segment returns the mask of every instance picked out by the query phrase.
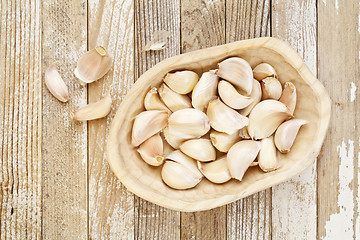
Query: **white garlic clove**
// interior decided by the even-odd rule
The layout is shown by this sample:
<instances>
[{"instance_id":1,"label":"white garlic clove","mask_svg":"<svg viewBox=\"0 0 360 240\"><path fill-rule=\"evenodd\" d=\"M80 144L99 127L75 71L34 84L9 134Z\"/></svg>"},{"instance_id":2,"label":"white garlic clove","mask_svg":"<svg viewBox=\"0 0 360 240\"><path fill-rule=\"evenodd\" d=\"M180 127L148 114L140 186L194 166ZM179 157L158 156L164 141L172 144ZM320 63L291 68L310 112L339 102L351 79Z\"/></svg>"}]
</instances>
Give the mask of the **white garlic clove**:
<instances>
[{"instance_id":1,"label":"white garlic clove","mask_svg":"<svg viewBox=\"0 0 360 240\"><path fill-rule=\"evenodd\" d=\"M211 70L211 71L203 73L201 77L196 85L193 90L192 95L192 106L197 109L203 111L207 108L209 101L213 100L216 96L217 92L218 81L219 77L216 75L214 70Z\"/></svg>"},{"instance_id":2,"label":"white garlic clove","mask_svg":"<svg viewBox=\"0 0 360 240\"><path fill-rule=\"evenodd\" d=\"M260 168L265 172L269 172L275 170L279 168L279 160L278 160L276 148L274 142L274 138L275 137L271 136L261 140L261 148L257 160L258 158L258 163Z\"/></svg>"},{"instance_id":3,"label":"white garlic clove","mask_svg":"<svg viewBox=\"0 0 360 240\"><path fill-rule=\"evenodd\" d=\"M192 135L189 135L175 129L178 129L176 128L168 126L163 129L163 131L164 137L166 141L171 147L175 149L179 149L181 144L185 141L191 139L196 138Z\"/></svg>"},{"instance_id":4,"label":"white garlic clove","mask_svg":"<svg viewBox=\"0 0 360 240\"><path fill-rule=\"evenodd\" d=\"M77 63L77 66L74 72L75 76L79 79L82 84L90 83L96 81L102 77L110 70L112 63L111 57L107 53L104 47L98 45L95 49L88 51L84 55L80 57Z\"/></svg>"},{"instance_id":5,"label":"white garlic clove","mask_svg":"<svg viewBox=\"0 0 360 240\"><path fill-rule=\"evenodd\" d=\"M258 65L253 69L253 72L254 78L260 81L268 77L276 77L276 72L275 70L270 64L266 63L262 63Z\"/></svg>"},{"instance_id":6,"label":"white garlic clove","mask_svg":"<svg viewBox=\"0 0 360 240\"><path fill-rule=\"evenodd\" d=\"M227 163L226 155L222 157L212 162L197 162L198 167L202 174L210 181L214 183L219 183L217 184L228 182L231 178L231 177Z\"/></svg>"},{"instance_id":7,"label":"white garlic clove","mask_svg":"<svg viewBox=\"0 0 360 240\"><path fill-rule=\"evenodd\" d=\"M291 119L281 124L278 128L275 134L275 144L277 148L281 153L285 153L289 152L294 142L299 130L301 126L307 123L307 121L306 120L298 119Z\"/></svg>"},{"instance_id":8,"label":"white garlic clove","mask_svg":"<svg viewBox=\"0 0 360 240\"><path fill-rule=\"evenodd\" d=\"M250 165L250 167L258 166L259 164L260 163L256 160L254 160Z\"/></svg>"},{"instance_id":9,"label":"white garlic clove","mask_svg":"<svg viewBox=\"0 0 360 240\"><path fill-rule=\"evenodd\" d=\"M97 102L91 103L81 108L76 111L71 113L71 116L73 120L80 121L84 121L98 119L102 118L108 115L111 109L112 100L110 95L109 94Z\"/></svg>"},{"instance_id":10,"label":"white garlic clove","mask_svg":"<svg viewBox=\"0 0 360 240\"><path fill-rule=\"evenodd\" d=\"M234 145L230 148L227 154L227 161L229 170L232 177L240 181L241 181L246 171L254 160L255 160L261 147L261 143L259 141L249 140L242 140Z\"/></svg>"},{"instance_id":11,"label":"white garlic clove","mask_svg":"<svg viewBox=\"0 0 360 240\"><path fill-rule=\"evenodd\" d=\"M186 141L180 145L180 150L188 156L194 159L199 161L204 162L212 161L216 159L216 151L210 140L206 139L192 139Z\"/></svg>"},{"instance_id":12,"label":"white garlic clove","mask_svg":"<svg viewBox=\"0 0 360 240\"><path fill-rule=\"evenodd\" d=\"M296 106L296 88L294 84L290 82L286 82L284 86L284 89L280 98L279 101L285 104L289 109L291 114L293 114Z\"/></svg>"},{"instance_id":13,"label":"white garlic clove","mask_svg":"<svg viewBox=\"0 0 360 240\"><path fill-rule=\"evenodd\" d=\"M246 94L250 94L252 90L253 84L253 72L251 67L247 61L241 58L237 57L232 57L227 59L226 59L219 63L218 69L216 73L219 77L224 79L228 81L237 87L243 90Z\"/></svg>"},{"instance_id":14,"label":"white garlic clove","mask_svg":"<svg viewBox=\"0 0 360 240\"><path fill-rule=\"evenodd\" d=\"M252 139L256 140L261 139L268 137L273 134L280 124L287 119L292 116L290 113L288 108L282 103L278 101L274 100L264 100L256 105L249 115L249 119L248 132Z\"/></svg>"},{"instance_id":15,"label":"white garlic clove","mask_svg":"<svg viewBox=\"0 0 360 240\"><path fill-rule=\"evenodd\" d=\"M232 84L226 81L222 80L223 81L220 81L218 85L218 89L219 95L221 99L225 104L234 109L242 109L246 107L254 101L251 97L244 96L240 94Z\"/></svg>"},{"instance_id":16,"label":"white garlic clove","mask_svg":"<svg viewBox=\"0 0 360 240\"><path fill-rule=\"evenodd\" d=\"M155 166L159 166L163 163L164 159L163 142L163 141L159 133L158 133L149 138L141 144L137 150L141 156L144 161L150 165Z\"/></svg>"},{"instance_id":17,"label":"white garlic clove","mask_svg":"<svg viewBox=\"0 0 360 240\"><path fill-rule=\"evenodd\" d=\"M180 94L187 94L193 90L199 79L199 77L196 72L186 70L184 71L178 71L174 73L167 73L164 79L164 82L174 91Z\"/></svg>"},{"instance_id":18,"label":"white garlic clove","mask_svg":"<svg viewBox=\"0 0 360 240\"><path fill-rule=\"evenodd\" d=\"M273 77L268 77L264 79L263 79L261 83L262 89L262 99L272 99L277 100L281 97L282 91L282 87L280 81Z\"/></svg>"},{"instance_id":19,"label":"white garlic clove","mask_svg":"<svg viewBox=\"0 0 360 240\"><path fill-rule=\"evenodd\" d=\"M152 87L146 95L144 101L144 106L146 110L164 110L168 112L170 114L171 112L161 100L158 94L157 88L154 87L153 89Z\"/></svg>"},{"instance_id":20,"label":"white garlic clove","mask_svg":"<svg viewBox=\"0 0 360 240\"><path fill-rule=\"evenodd\" d=\"M248 125L249 119L243 116L236 111L231 108L227 106L218 99L213 99L215 100L210 101L208 106L207 113L210 123L211 127L220 132L224 132L228 134L232 134L236 132L240 129Z\"/></svg>"},{"instance_id":21,"label":"white garlic clove","mask_svg":"<svg viewBox=\"0 0 360 240\"><path fill-rule=\"evenodd\" d=\"M170 89L167 85L163 83L160 87L158 92L161 98L161 99L169 109L173 112L186 108L191 108L191 99L186 95L179 94Z\"/></svg>"},{"instance_id":22,"label":"white garlic clove","mask_svg":"<svg viewBox=\"0 0 360 240\"><path fill-rule=\"evenodd\" d=\"M253 108L254 108L254 106L260 102L262 97L262 91L260 83L257 80L253 79L253 89L251 93L250 98L253 100L251 104L250 104L246 107L243 109L239 110L239 113L243 115L244 116L248 116Z\"/></svg>"},{"instance_id":23,"label":"white garlic clove","mask_svg":"<svg viewBox=\"0 0 360 240\"><path fill-rule=\"evenodd\" d=\"M51 64L47 69L45 72L45 83L49 91L50 91L52 95L62 102L66 102L69 100L69 96L68 89L65 83L60 75L57 70L57 68L55 64Z\"/></svg>"},{"instance_id":24,"label":"white garlic clove","mask_svg":"<svg viewBox=\"0 0 360 240\"><path fill-rule=\"evenodd\" d=\"M241 137L241 139L251 139L251 138L248 132L248 126L245 127L239 130L239 137Z\"/></svg>"},{"instance_id":25,"label":"white garlic clove","mask_svg":"<svg viewBox=\"0 0 360 240\"><path fill-rule=\"evenodd\" d=\"M233 145L240 140L239 133L240 132L236 132L230 135L222 132L218 132L214 130L211 130L210 137L213 146L221 152L228 152L228 151L231 147Z\"/></svg>"},{"instance_id":26,"label":"white garlic clove","mask_svg":"<svg viewBox=\"0 0 360 240\"><path fill-rule=\"evenodd\" d=\"M149 110L151 111L146 111L142 112L136 116L134 122L132 132L132 145L134 146L138 146L146 140L155 134L161 131L167 124L168 117L168 113L166 111L154 110Z\"/></svg>"}]
</instances>

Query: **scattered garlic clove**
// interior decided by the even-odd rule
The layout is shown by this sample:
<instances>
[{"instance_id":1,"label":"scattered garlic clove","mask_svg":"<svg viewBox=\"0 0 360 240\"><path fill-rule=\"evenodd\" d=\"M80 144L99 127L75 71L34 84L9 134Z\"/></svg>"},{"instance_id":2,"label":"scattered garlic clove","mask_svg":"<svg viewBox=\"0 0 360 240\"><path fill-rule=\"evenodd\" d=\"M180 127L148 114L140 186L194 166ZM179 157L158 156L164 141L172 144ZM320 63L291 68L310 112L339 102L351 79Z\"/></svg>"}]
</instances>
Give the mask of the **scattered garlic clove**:
<instances>
[{"instance_id":1,"label":"scattered garlic clove","mask_svg":"<svg viewBox=\"0 0 360 240\"><path fill-rule=\"evenodd\" d=\"M220 81L218 85L218 89L219 95L222 101L230 107L234 109L242 109L246 107L254 101L251 97L244 96L240 94L232 84L226 81L222 80L223 81Z\"/></svg>"},{"instance_id":2,"label":"scattered garlic clove","mask_svg":"<svg viewBox=\"0 0 360 240\"><path fill-rule=\"evenodd\" d=\"M163 129L167 124L168 117L168 113L165 111L153 110L149 110L151 111L146 111L142 112L136 116L134 122L132 132L132 145L134 146L138 146L146 140Z\"/></svg>"},{"instance_id":3,"label":"scattered garlic clove","mask_svg":"<svg viewBox=\"0 0 360 240\"><path fill-rule=\"evenodd\" d=\"M163 141L159 133L158 133L149 138L141 144L137 150L141 156L144 161L150 165L155 166L159 166L163 163L164 159L163 142Z\"/></svg>"},{"instance_id":4,"label":"scattered garlic clove","mask_svg":"<svg viewBox=\"0 0 360 240\"><path fill-rule=\"evenodd\" d=\"M201 77L196 85L193 90L192 95L192 106L196 109L203 111L207 108L209 101L210 101L216 97L217 91L218 81L219 77L216 75L214 70L211 70L211 71L203 73Z\"/></svg>"},{"instance_id":5,"label":"scattered garlic clove","mask_svg":"<svg viewBox=\"0 0 360 240\"><path fill-rule=\"evenodd\" d=\"M209 102L207 113L210 123L211 127L220 132L224 132L228 134L232 134L236 132L240 129L248 125L249 119L243 116L236 111L231 108L227 106L223 103L217 98Z\"/></svg>"},{"instance_id":6,"label":"scattered garlic clove","mask_svg":"<svg viewBox=\"0 0 360 240\"><path fill-rule=\"evenodd\" d=\"M108 115L111 109L112 100L110 95L109 94L97 102L91 103L81 108L76 111L71 113L71 116L73 120L80 121L84 121L97 119L102 118Z\"/></svg>"},{"instance_id":7,"label":"scattered garlic clove","mask_svg":"<svg viewBox=\"0 0 360 240\"><path fill-rule=\"evenodd\" d=\"M275 170L279 168L279 162L278 160L276 148L274 142L274 138L275 137L271 136L261 140L261 148L257 160L258 158L258 163L260 168L265 172L269 172Z\"/></svg>"},{"instance_id":8,"label":"scattered garlic clove","mask_svg":"<svg viewBox=\"0 0 360 240\"><path fill-rule=\"evenodd\" d=\"M196 72L185 70L187 71L178 71L174 73L167 73L164 79L164 81L167 85L171 89L175 92L179 93L180 94L187 94L193 90L199 79L199 77Z\"/></svg>"},{"instance_id":9,"label":"scattered garlic clove","mask_svg":"<svg viewBox=\"0 0 360 240\"><path fill-rule=\"evenodd\" d=\"M258 65L253 69L253 72L254 78L260 81L268 77L276 77L276 72L275 70L270 64L266 63L262 63Z\"/></svg>"},{"instance_id":10,"label":"scattered garlic clove","mask_svg":"<svg viewBox=\"0 0 360 240\"><path fill-rule=\"evenodd\" d=\"M294 142L299 130L301 126L307 123L307 121L306 120L298 119L291 119L281 124L278 128L275 134L275 144L277 148L281 153L285 153L289 152Z\"/></svg>"},{"instance_id":11,"label":"scattered garlic clove","mask_svg":"<svg viewBox=\"0 0 360 240\"><path fill-rule=\"evenodd\" d=\"M164 110L171 114L171 112L161 100L158 94L157 88L154 87L153 89L152 87L146 95L144 101L144 106L146 110Z\"/></svg>"},{"instance_id":12,"label":"scattered garlic clove","mask_svg":"<svg viewBox=\"0 0 360 240\"><path fill-rule=\"evenodd\" d=\"M177 93L170 89L167 85L163 83L160 87L159 90L159 94L162 100L169 109L173 112L186 108L191 108L191 99L186 95L182 95Z\"/></svg>"},{"instance_id":13,"label":"scattered garlic clove","mask_svg":"<svg viewBox=\"0 0 360 240\"><path fill-rule=\"evenodd\" d=\"M110 70L112 63L111 57L107 53L104 47L98 46L94 49L89 51L79 58L76 68L74 72L75 76L79 79L82 84L90 83L96 81L102 77Z\"/></svg>"},{"instance_id":14,"label":"scattered garlic clove","mask_svg":"<svg viewBox=\"0 0 360 240\"><path fill-rule=\"evenodd\" d=\"M290 113L288 108L282 103L278 101L274 100L264 100L256 105L249 115L249 120L248 131L251 138L256 140L261 139L268 137L273 134L280 124L287 119L292 116Z\"/></svg>"},{"instance_id":15,"label":"scattered garlic clove","mask_svg":"<svg viewBox=\"0 0 360 240\"><path fill-rule=\"evenodd\" d=\"M57 68L55 64L51 64L47 69L45 72L45 83L49 91L50 91L52 95L62 102L66 102L69 100L69 96L68 89L65 83L60 75L57 70Z\"/></svg>"},{"instance_id":16,"label":"scattered garlic clove","mask_svg":"<svg viewBox=\"0 0 360 240\"><path fill-rule=\"evenodd\" d=\"M168 31L164 30L159 30L154 32L152 37L151 41L148 42L141 51L142 52L151 51L149 50L158 51L164 49L167 42L167 40L170 34Z\"/></svg>"},{"instance_id":17,"label":"scattered garlic clove","mask_svg":"<svg viewBox=\"0 0 360 240\"><path fill-rule=\"evenodd\" d=\"M261 81L262 91L262 99L272 99L277 100L281 97L282 91L282 87L280 81L273 77L268 77Z\"/></svg>"},{"instance_id":18,"label":"scattered garlic clove","mask_svg":"<svg viewBox=\"0 0 360 240\"><path fill-rule=\"evenodd\" d=\"M293 114L295 109L296 103L296 88L293 83L289 82L286 82L284 86L284 89L280 98L279 101L285 104L289 109L291 114Z\"/></svg>"},{"instance_id":19,"label":"scattered garlic clove","mask_svg":"<svg viewBox=\"0 0 360 240\"><path fill-rule=\"evenodd\" d=\"M230 135L222 132L218 132L214 130L211 130L210 137L213 146L221 152L228 152L228 151L231 147L233 145L240 140L239 134L240 133L236 132Z\"/></svg>"},{"instance_id":20,"label":"scattered garlic clove","mask_svg":"<svg viewBox=\"0 0 360 240\"><path fill-rule=\"evenodd\" d=\"M221 184L219 183L224 183L230 180L231 178L227 162L226 156L224 156L212 162L197 162L198 167L201 173L211 182Z\"/></svg>"},{"instance_id":21,"label":"scattered garlic clove","mask_svg":"<svg viewBox=\"0 0 360 240\"><path fill-rule=\"evenodd\" d=\"M244 174L251 164L256 158L261 147L261 143L259 141L249 140L244 140L237 143L230 148L227 154L227 161L229 170L232 177L240 181L242 180Z\"/></svg>"},{"instance_id":22,"label":"scattered garlic clove","mask_svg":"<svg viewBox=\"0 0 360 240\"><path fill-rule=\"evenodd\" d=\"M180 150L188 156L194 159L199 161L204 162L212 161L216 159L216 151L210 140L206 139L192 139L186 141L180 145Z\"/></svg>"},{"instance_id":23,"label":"scattered garlic clove","mask_svg":"<svg viewBox=\"0 0 360 240\"><path fill-rule=\"evenodd\" d=\"M177 129L169 126L168 126L163 129L163 131L164 137L166 141L171 147L175 149L179 149L181 144L185 141L190 139L195 138L194 136L182 133L182 132L175 130Z\"/></svg>"},{"instance_id":24,"label":"scattered garlic clove","mask_svg":"<svg viewBox=\"0 0 360 240\"><path fill-rule=\"evenodd\" d=\"M239 130L239 137L241 137L241 139L251 139L251 138L248 132L248 126L245 127Z\"/></svg>"},{"instance_id":25,"label":"scattered garlic clove","mask_svg":"<svg viewBox=\"0 0 360 240\"><path fill-rule=\"evenodd\" d=\"M260 82L254 79L253 80L253 89L251 93L250 98L253 100L252 103L243 109L239 110L239 113L243 115L244 116L248 116L253 108L254 108L254 106L260 102L262 97L262 92Z\"/></svg>"},{"instance_id":26,"label":"scattered garlic clove","mask_svg":"<svg viewBox=\"0 0 360 240\"><path fill-rule=\"evenodd\" d=\"M218 69L216 73L219 77L224 79L235 85L237 87L243 90L246 94L250 94L252 90L253 84L253 72L251 67L247 61L241 58L237 57L232 57L227 59L226 59L219 63Z\"/></svg>"}]
</instances>

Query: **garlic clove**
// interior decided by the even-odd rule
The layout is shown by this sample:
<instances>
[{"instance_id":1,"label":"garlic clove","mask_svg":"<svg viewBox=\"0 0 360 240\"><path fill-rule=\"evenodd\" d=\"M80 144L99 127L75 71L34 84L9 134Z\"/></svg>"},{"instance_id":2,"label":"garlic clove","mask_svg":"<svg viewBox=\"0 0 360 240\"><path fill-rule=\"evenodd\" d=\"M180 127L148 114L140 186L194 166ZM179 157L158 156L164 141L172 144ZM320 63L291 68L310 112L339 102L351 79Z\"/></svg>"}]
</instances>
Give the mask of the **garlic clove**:
<instances>
[{"instance_id":1,"label":"garlic clove","mask_svg":"<svg viewBox=\"0 0 360 240\"><path fill-rule=\"evenodd\" d=\"M259 164L259 162L255 160L250 164L250 167L258 166Z\"/></svg>"},{"instance_id":2,"label":"garlic clove","mask_svg":"<svg viewBox=\"0 0 360 240\"><path fill-rule=\"evenodd\" d=\"M96 81L102 77L110 70L112 63L111 57L107 53L104 47L98 46L93 49L87 52L82 56L78 59L77 66L74 72L75 76L79 79L82 84L90 83Z\"/></svg>"},{"instance_id":3,"label":"garlic clove","mask_svg":"<svg viewBox=\"0 0 360 240\"><path fill-rule=\"evenodd\" d=\"M210 181L214 183L219 183L217 184L228 182L231 178L231 177L227 163L226 155L222 157L212 162L197 162L198 167L201 173Z\"/></svg>"},{"instance_id":4,"label":"garlic clove","mask_svg":"<svg viewBox=\"0 0 360 240\"><path fill-rule=\"evenodd\" d=\"M167 73L164 79L164 82L174 91L180 94L187 94L193 90L199 79L199 77L196 72L186 70L184 71L178 71L174 73Z\"/></svg>"},{"instance_id":5,"label":"garlic clove","mask_svg":"<svg viewBox=\"0 0 360 240\"><path fill-rule=\"evenodd\" d=\"M249 119L248 132L252 139L256 140L261 139L268 137L273 134L280 124L287 119L292 116L290 113L288 108L282 103L278 101L274 100L264 100L256 105L249 115Z\"/></svg>"},{"instance_id":6,"label":"garlic clove","mask_svg":"<svg viewBox=\"0 0 360 240\"><path fill-rule=\"evenodd\" d=\"M66 102L69 100L69 96L68 89L65 83L60 75L57 70L56 64L52 63L54 64L49 65L49 66L45 72L45 83L48 89L54 97L55 97L62 102Z\"/></svg>"},{"instance_id":7,"label":"garlic clove","mask_svg":"<svg viewBox=\"0 0 360 240\"><path fill-rule=\"evenodd\" d=\"M175 149L179 149L181 144L185 141L196 137L192 136L194 135L188 135L176 130L178 128L176 128L168 126L163 129L163 131L164 137L166 141L171 147Z\"/></svg>"},{"instance_id":8,"label":"garlic clove","mask_svg":"<svg viewBox=\"0 0 360 240\"><path fill-rule=\"evenodd\" d=\"M307 121L306 120L298 119L291 119L281 124L276 131L275 136L275 144L277 148L281 153L285 153L289 152L294 142L299 130L301 126L307 123Z\"/></svg>"},{"instance_id":9,"label":"garlic clove","mask_svg":"<svg viewBox=\"0 0 360 240\"><path fill-rule=\"evenodd\" d=\"M218 85L218 89L219 95L221 99L225 104L234 109L242 109L246 107L254 101L251 97L247 97L240 94L232 84L226 81L222 80L223 81L220 81Z\"/></svg>"},{"instance_id":10,"label":"garlic clove","mask_svg":"<svg viewBox=\"0 0 360 240\"><path fill-rule=\"evenodd\" d=\"M144 161L150 165L155 166L159 166L163 163L164 159L163 142L163 141L159 133L158 133L149 138L141 144L137 150L141 156Z\"/></svg>"},{"instance_id":11,"label":"garlic clove","mask_svg":"<svg viewBox=\"0 0 360 240\"><path fill-rule=\"evenodd\" d=\"M132 145L134 146L138 146L146 140L163 129L167 124L168 117L168 113L165 111L153 110L149 110L151 111L146 111L142 112L136 116L134 122L132 132Z\"/></svg>"},{"instance_id":12,"label":"garlic clove","mask_svg":"<svg viewBox=\"0 0 360 240\"><path fill-rule=\"evenodd\" d=\"M153 89L152 87L146 95L144 101L144 106L146 110L164 110L171 114L171 112L161 100L158 94L157 88L154 87Z\"/></svg>"},{"instance_id":13,"label":"garlic clove","mask_svg":"<svg viewBox=\"0 0 360 240\"><path fill-rule=\"evenodd\" d=\"M209 117L211 127L220 132L224 132L228 134L232 134L236 132L240 129L248 125L249 119L243 116L236 111L231 108L227 106L218 99L210 100L207 111L208 119Z\"/></svg>"},{"instance_id":14,"label":"garlic clove","mask_svg":"<svg viewBox=\"0 0 360 240\"><path fill-rule=\"evenodd\" d=\"M222 132L218 132L214 130L211 130L210 137L213 146L221 152L228 152L228 151L231 147L233 145L240 140L239 134L240 133L236 132L230 135Z\"/></svg>"},{"instance_id":15,"label":"garlic clove","mask_svg":"<svg viewBox=\"0 0 360 240\"><path fill-rule=\"evenodd\" d=\"M251 139L251 138L248 132L248 126L245 127L239 130L239 137L241 137L241 139Z\"/></svg>"},{"instance_id":16,"label":"garlic clove","mask_svg":"<svg viewBox=\"0 0 360 240\"><path fill-rule=\"evenodd\" d=\"M262 91L260 83L257 80L253 79L253 89L251 93L250 97L253 101L248 106L243 109L239 110L239 113L244 116L248 116L253 108L254 108L254 106L260 102L262 97Z\"/></svg>"},{"instance_id":17,"label":"garlic clove","mask_svg":"<svg viewBox=\"0 0 360 240\"><path fill-rule=\"evenodd\" d=\"M241 58L237 57L232 57L227 59L226 59L219 63L218 69L216 73L219 77L224 79L235 85L237 87L243 90L246 94L250 94L252 90L253 84L253 72L251 67L247 61Z\"/></svg>"},{"instance_id":18,"label":"garlic clove","mask_svg":"<svg viewBox=\"0 0 360 240\"><path fill-rule=\"evenodd\" d=\"M273 77L268 77L261 81L262 91L262 99L272 99L277 100L281 97L282 91L282 87L280 81Z\"/></svg>"},{"instance_id":19,"label":"garlic clove","mask_svg":"<svg viewBox=\"0 0 360 240\"><path fill-rule=\"evenodd\" d=\"M170 89L167 85L163 83L160 87L159 90L159 94L161 98L161 99L169 109L173 112L186 108L191 108L191 99L186 95L179 94Z\"/></svg>"},{"instance_id":20,"label":"garlic clove","mask_svg":"<svg viewBox=\"0 0 360 240\"><path fill-rule=\"evenodd\" d=\"M289 82L286 82L284 86L284 89L280 98L279 101L285 104L289 109L291 114L293 114L296 106L296 88L293 83Z\"/></svg>"},{"instance_id":21,"label":"garlic clove","mask_svg":"<svg viewBox=\"0 0 360 240\"><path fill-rule=\"evenodd\" d=\"M110 94L109 94L97 102L91 103L81 108L76 111L71 113L71 116L73 120L80 121L84 121L97 119L102 118L108 115L111 109L112 100Z\"/></svg>"},{"instance_id":22,"label":"garlic clove","mask_svg":"<svg viewBox=\"0 0 360 240\"><path fill-rule=\"evenodd\" d=\"M261 147L261 143L259 141L249 140L244 140L237 143L230 148L227 154L227 161L230 173L231 176L236 179L240 181L242 180L244 174L251 164L256 158Z\"/></svg>"},{"instance_id":23,"label":"garlic clove","mask_svg":"<svg viewBox=\"0 0 360 240\"><path fill-rule=\"evenodd\" d=\"M186 141L180 145L180 150L188 156L194 159L199 161L204 162L212 161L216 159L216 151L210 140L206 139L192 139Z\"/></svg>"},{"instance_id":24,"label":"garlic clove","mask_svg":"<svg viewBox=\"0 0 360 240\"><path fill-rule=\"evenodd\" d=\"M261 140L261 148L257 160L258 158L258 163L260 168L265 172L269 172L275 170L279 168L279 160L278 160L276 148L274 142L274 138L275 137L271 136Z\"/></svg>"},{"instance_id":25,"label":"garlic clove","mask_svg":"<svg viewBox=\"0 0 360 240\"><path fill-rule=\"evenodd\" d=\"M276 77L276 72L275 70L270 64L266 63L262 63L258 65L253 69L253 72L254 78L260 81L268 77Z\"/></svg>"},{"instance_id":26,"label":"garlic clove","mask_svg":"<svg viewBox=\"0 0 360 240\"><path fill-rule=\"evenodd\" d=\"M220 78L216 75L214 70L211 70L211 71L203 73L201 77L196 85L193 90L192 95L192 106L196 109L203 111L207 108L209 101L215 98L216 96L217 92L218 80Z\"/></svg>"}]
</instances>

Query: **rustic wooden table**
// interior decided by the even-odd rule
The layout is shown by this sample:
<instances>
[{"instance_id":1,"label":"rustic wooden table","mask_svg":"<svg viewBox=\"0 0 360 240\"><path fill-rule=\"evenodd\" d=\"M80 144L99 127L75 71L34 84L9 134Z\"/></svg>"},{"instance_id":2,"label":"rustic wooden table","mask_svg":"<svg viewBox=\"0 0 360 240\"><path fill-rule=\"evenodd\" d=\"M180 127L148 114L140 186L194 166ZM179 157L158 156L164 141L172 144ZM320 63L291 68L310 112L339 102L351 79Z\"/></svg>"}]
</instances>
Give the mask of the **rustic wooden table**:
<instances>
[{"instance_id":1,"label":"rustic wooden table","mask_svg":"<svg viewBox=\"0 0 360 240\"><path fill-rule=\"evenodd\" d=\"M120 0L64 0L1 0L0 5L1 18L0 29L0 157L0 239L223 239L360 239L360 135L357 123L360 119L358 99L360 39L360 2L355 0L255 0L174 0L170 1ZM163 59L177 54L224 43L262 36L273 36L287 41L305 60L310 69L326 87L333 101L330 128L321 153L314 165L299 176L283 184L214 210L194 213L182 213L162 208L139 198L126 190L110 171L104 150L110 123L121 100L137 78L146 70ZM85 87L80 86L73 74L77 59L88 49L100 44L105 46L114 58L113 68L104 78ZM86 123L77 123L70 120L69 113L80 106L97 100L110 90L114 101L112 113L107 118ZM55 60L70 90L71 100L65 104L59 102L45 88L43 78L45 68ZM161 52L139 52L155 31L162 29L169 30L170 37L166 48Z\"/></svg>"}]
</instances>

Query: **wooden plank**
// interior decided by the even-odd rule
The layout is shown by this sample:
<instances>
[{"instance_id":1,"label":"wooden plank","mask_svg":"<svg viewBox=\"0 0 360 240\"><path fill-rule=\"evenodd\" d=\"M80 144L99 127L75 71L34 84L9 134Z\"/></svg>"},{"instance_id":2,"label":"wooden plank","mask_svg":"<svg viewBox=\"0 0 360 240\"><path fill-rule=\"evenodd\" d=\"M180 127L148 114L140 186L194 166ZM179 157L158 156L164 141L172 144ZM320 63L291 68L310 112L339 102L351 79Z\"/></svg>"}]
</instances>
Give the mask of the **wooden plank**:
<instances>
[{"instance_id":1,"label":"wooden plank","mask_svg":"<svg viewBox=\"0 0 360 240\"><path fill-rule=\"evenodd\" d=\"M316 239L316 219L317 215L316 208L316 164L314 164L299 176L272 188L272 236L276 239ZM305 61L307 65L316 77L317 32L316 0L297 1L275 0L272 3L272 36L279 38L289 43L300 55Z\"/></svg>"},{"instance_id":2,"label":"wooden plank","mask_svg":"<svg viewBox=\"0 0 360 240\"><path fill-rule=\"evenodd\" d=\"M225 1L221 0L219 1L181 0L181 49L182 53L213 46L223 44L225 43ZM212 210L192 213L181 213L181 239L226 239L226 205Z\"/></svg>"},{"instance_id":3,"label":"wooden plank","mask_svg":"<svg viewBox=\"0 0 360 240\"><path fill-rule=\"evenodd\" d=\"M135 70L135 79L158 62L168 57L176 55L180 53L180 5L179 0L168 1L154 0L156 1L135 0ZM169 210L148 202L136 196L135 201L135 239L180 239L180 212ZM157 52L141 52L146 43L152 39L157 30L167 30L170 35L166 48Z\"/></svg>"},{"instance_id":4,"label":"wooden plank","mask_svg":"<svg viewBox=\"0 0 360 240\"><path fill-rule=\"evenodd\" d=\"M268 189L245 198L231 204L227 205L227 239L271 239L271 189ZM270 0L244 1L227 0L226 5L226 41L229 42L251 38L269 36L270 34Z\"/></svg>"},{"instance_id":5,"label":"wooden plank","mask_svg":"<svg viewBox=\"0 0 360 240\"><path fill-rule=\"evenodd\" d=\"M0 8L1 17L0 30L0 117L0 180L1 184L0 191L0 239L40 239L41 235L41 129L41 29L40 15L41 11L40 1L16 0L18 1L0 1Z\"/></svg>"},{"instance_id":6,"label":"wooden plank","mask_svg":"<svg viewBox=\"0 0 360 240\"><path fill-rule=\"evenodd\" d=\"M45 70L51 62L57 61L58 69L69 89L71 100L65 104L60 102L51 95L44 85L43 87L42 116L43 123L42 130L42 170L43 178L42 191L43 217L42 234L44 239L88 239L87 184L87 124L72 121L70 117L71 112L87 103L86 88L80 86L73 74L77 60L86 50L87 36L87 6L86 1L69 0L65 1L45 0L42 4L43 33L42 37L43 41L43 65Z\"/></svg>"},{"instance_id":7,"label":"wooden plank","mask_svg":"<svg viewBox=\"0 0 360 240\"><path fill-rule=\"evenodd\" d=\"M359 78L360 72L359 68L360 60L360 4L359 0L346 1L328 0L326 1L318 1L318 44L319 48L318 55L318 68L319 78L325 85L333 102L330 129L326 138L322 153L318 161L318 237L322 239L360 239L360 166L359 141L360 137L358 125L359 121L359 98L358 90L360 82Z\"/></svg>"},{"instance_id":8,"label":"wooden plank","mask_svg":"<svg viewBox=\"0 0 360 240\"><path fill-rule=\"evenodd\" d=\"M117 1L114 0L110 1L88 1L88 43L89 49L93 49L95 46L100 45L104 46L113 58L113 67L103 78L89 85L88 90L89 102L93 102L97 101L110 91L113 101L112 110L108 117L101 119L88 122L88 137L89 141L88 145L89 167L89 238L94 239L134 239L134 197L120 182L111 171L107 162L105 151L106 142L111 122L121 101L134 82L134 4L133 0L127 0Z\"/></svg>"}]
</instances>

